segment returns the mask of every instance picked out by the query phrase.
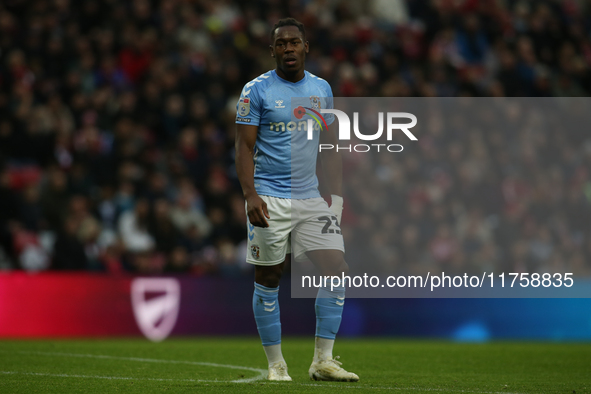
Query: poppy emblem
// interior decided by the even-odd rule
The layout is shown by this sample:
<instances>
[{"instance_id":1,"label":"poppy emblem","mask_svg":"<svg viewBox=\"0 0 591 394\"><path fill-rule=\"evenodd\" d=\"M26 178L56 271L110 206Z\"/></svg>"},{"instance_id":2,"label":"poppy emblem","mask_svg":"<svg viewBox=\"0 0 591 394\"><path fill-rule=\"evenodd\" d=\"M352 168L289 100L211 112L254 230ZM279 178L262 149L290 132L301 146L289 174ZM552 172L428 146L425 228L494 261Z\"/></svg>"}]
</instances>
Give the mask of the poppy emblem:
<instances>
[{"instance_id":1,"label":"poppy emblem","mask_svg":"<svg viewBox=\"0 0 591 394\"><path fill-rule=\"evenodd\" d=\"M301 119L306 113L306 109L304 107L300 106L294 109L294 115L297 119Z\"/></svg>"}]
</instances>

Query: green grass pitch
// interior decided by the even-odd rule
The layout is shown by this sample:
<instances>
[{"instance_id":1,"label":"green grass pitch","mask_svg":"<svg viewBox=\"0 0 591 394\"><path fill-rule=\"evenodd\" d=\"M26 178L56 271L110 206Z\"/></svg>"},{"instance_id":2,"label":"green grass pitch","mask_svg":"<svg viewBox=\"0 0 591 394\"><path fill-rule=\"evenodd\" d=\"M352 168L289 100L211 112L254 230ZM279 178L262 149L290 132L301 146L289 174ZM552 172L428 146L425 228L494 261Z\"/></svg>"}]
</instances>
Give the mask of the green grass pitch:
<instances>
[{"instance_id":1,"label":"green grass pitch","mask_svg":"<svg viewBox=\"0 0 591 394\"><path fill-rule=\"evenodd\" d=\"M340 355L345 368L357 373L361 380L357 383L312 382L307 374L313 351L313 338L284 338L283 350L293 382L266 382L266 361L258 338L199 338L192 339L173 339L157 344L137 339L101 340L66 340L0 341L0 393L150 393L154 392L189 393L334 393L338 390L346 392L437 393L591 393L591 344L525 343L505 342L481 344L464 344L449 342L395 340L391 339L337 340L334 355Z\"/></svg>"}]
</instances>

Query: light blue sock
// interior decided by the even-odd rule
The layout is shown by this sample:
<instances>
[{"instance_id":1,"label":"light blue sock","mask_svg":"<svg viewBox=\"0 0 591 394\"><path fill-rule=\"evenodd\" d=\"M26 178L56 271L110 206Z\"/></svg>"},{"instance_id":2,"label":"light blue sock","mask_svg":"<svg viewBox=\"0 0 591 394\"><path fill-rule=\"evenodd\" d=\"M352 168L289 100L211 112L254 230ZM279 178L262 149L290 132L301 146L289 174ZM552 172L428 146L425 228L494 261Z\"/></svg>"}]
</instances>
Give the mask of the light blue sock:
<instances>
[{"instance_id":1,"label":"light blue sock","mask_svg":"<svg viewBox=\"0 0 591 394\"><path fill-rule=\"evenodd\" d=\"M316 337L334 340L339 329L341 321L345 297L345 290L344 285L340 287L335 287L331 292L330 287L320 287L318 293L315 304L316 316Z\"/></svg>"},{"instance_id":2,"label":"light blue sock","mask_svg":"<svg viewBox=\"0 0 591 394\"><path fill-rule=\"evenodd\" d=\"M267 346L276 345L281 343L281 332L280 313L278 299L278 295L279 287L275 288L269 288L256 283L253 298L253 310L257 327L263 346Z\"/></svg>"}]
</instances>

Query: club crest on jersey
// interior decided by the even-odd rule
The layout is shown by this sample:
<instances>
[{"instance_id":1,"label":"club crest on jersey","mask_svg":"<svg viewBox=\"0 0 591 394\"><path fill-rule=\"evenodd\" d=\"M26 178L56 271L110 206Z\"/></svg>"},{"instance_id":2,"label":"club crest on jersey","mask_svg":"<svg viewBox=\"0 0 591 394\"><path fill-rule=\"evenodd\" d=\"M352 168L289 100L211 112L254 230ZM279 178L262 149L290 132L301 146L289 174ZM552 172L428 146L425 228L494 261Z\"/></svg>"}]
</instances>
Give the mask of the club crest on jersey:
<instances>
[{"instance_id":1,"label":"club crest on jersey","mask_svg":"<svg viewBox=\"0 0 591 394\"><path fill-rule=\"evenodd\" d=\"M321 109L321 102L319 97L317 96L310 96L311 103L311 107L318 110Z\"/></svg>"},{"instance_id":2,"label":"club crest on jersey","mask_svg":"<svg viewBox=\"0 0 591 394\"><path fill-rule=\"evenodd\" d=\"M240 98L238 106L238 111L239 115L243 117L248 115L250 111L250 99L248 98Z\"/></svg>"},{"instance_id":3,"label":"club crest on jersey","mask_svg":"<svg viewBox=\"0 0 591 394\"><path fill-rule=\"evenodd\" d=\"M251 245L250 249L252 257L257 260L260 258L260 249L258 245Z\"/></svg>"}]
</instances>

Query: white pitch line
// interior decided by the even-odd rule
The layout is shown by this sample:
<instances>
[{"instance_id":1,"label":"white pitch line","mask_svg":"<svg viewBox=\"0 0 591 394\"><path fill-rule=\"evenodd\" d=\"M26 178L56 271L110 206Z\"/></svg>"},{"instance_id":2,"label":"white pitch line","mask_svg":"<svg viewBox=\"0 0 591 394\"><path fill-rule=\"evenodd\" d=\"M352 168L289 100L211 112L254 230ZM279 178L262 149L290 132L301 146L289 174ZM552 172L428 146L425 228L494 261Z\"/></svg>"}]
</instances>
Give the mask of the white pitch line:
<instances>
[{"instance_id":1,"label":"white pitch line","mask_svg":"<svg viewBox=\"0 0 591 394\"><path fill-rule=\"evenodd\" d=\"M310 383L286 383L266 382L265 385L281 385L285 386L290 385L321 387L337 387L340 389L366 389L389 390L401 390L423 392L436 392L449 391L457 393L499 394L517 394L519 393L497 392L458 390L428 388L406 387L370 386L357 384L353 383L349 385L330 385ZM112 376L90 375L58 374L15 371L0 371L0 374L9 375L14 375L16 374L32 376L41 376L71 378L83 378L113 380L132 380L139 381L184 382L207 383L227 383L227 381L194 379L177 379L155 378L140 378Z\"/></svg>"},{"instance_id":2,"label":"white pitch line","mask_svg":"<svg viewBox=\"0 0 591 394\"><path fill-rule=\"evenodd\" d=\"M22 374L36 376L69 377L72 378L88 378L118 380L136 380L159 381L180 381L203 383L250 383L267 378L267 370L250 367L204 362L177 360L156 359L146 358L114 356L105 355L51 352L29 351L20 351L17 353L53 356L107 359L155 363L183 364L215 367L251 371L260 373L253 378L247 378L228 381L218 380L182 379L150 378L117 377L93 375L79 375L57 374L27 372L11 371L0 371L1 374ZM407 387L371 386L354 383L350 385L339 385L338 388L353 389L401 390L424 392L433 392L452 391L447 389ZM264 384L275 385L294 385L318 387L329 387L328 385L313 383L285 383L267 382ZM504 392L476 391L468 390L452 390L456 393L487 394L519 394L521 393Z\"/></svg>"},{"instance_id":3,"label":"white pitch line","mask_svg":"<svg viewBox=\"0 0 591 394\"><path fill-rule=\"evenodd\" d=\"M86 354L70 353L50 352L28 351L21 351L18 353L27 354L32 354L48 356L76 357L83 358L108 359L118 360L154 363L184 364L189 365L193 365L214 367L232 369L250 371L259 373L255 377L239 379L223 382L238 383L248 383L260 380L265 379L267 375L267 370L249 367L215 363L191 361L175 360L158 359L131 357L112 356L106 355Z\"/></svg>"},{"instance_id":4,"label":"white pitch line","mask_svg":"<svg viewBox=\"0 0 591 394\"><path fill-rule=\"evenodd\" d=\"M172 381L177 382L181 381L186 382L211 383L224 383L227 381L212 380L190 379L178 379L156 378L142 378L124 377L112 376L90 375L64 374L40 373L34 372L12 371L0 371L0 374L11 375L16 374L34 376L64 377L67 378L88 378L95 379L118 380L135 380L158 381Z\"/></svg>"}]
</instances>

